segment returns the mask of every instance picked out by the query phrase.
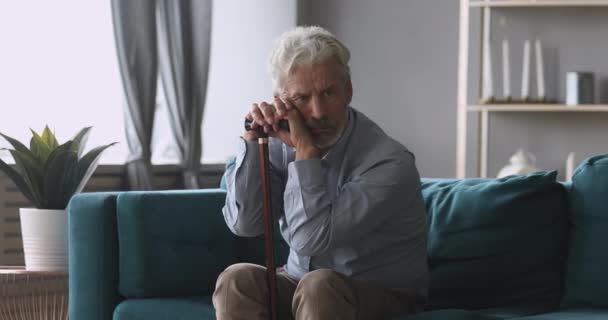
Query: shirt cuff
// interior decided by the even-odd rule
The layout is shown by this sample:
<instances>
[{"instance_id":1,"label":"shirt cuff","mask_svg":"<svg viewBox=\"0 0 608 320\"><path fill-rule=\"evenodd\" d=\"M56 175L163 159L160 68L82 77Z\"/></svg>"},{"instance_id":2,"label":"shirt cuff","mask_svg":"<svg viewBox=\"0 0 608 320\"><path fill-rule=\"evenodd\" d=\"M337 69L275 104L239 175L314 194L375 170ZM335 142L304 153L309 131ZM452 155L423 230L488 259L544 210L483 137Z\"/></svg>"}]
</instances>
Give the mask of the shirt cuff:
<instances>
[{"instance_id":1,"label":"shirt cuff","mask_svg":"<svg viewBox=\"0 0 608 320\"><path fill-rule=\"evenodd\" d=\"M321 159L308 159L306 160L301 160L290 162L288 165L288 180L286 185L286 189L295 188L300 188L304 190L313 190L320 186L324 186L324 170Z\"/></svg>"}]
</instances>

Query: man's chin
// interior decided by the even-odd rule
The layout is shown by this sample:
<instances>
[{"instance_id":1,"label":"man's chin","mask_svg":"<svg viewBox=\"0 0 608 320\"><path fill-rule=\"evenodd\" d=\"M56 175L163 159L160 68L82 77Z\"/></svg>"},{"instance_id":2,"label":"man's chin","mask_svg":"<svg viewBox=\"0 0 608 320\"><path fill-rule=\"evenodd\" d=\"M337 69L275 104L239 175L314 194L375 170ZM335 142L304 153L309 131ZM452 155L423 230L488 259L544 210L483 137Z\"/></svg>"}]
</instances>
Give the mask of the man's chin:
<instances>
[{"instance_id":1,"label":"man's chin","mask_svg":"<svg viewBox=\"0 0 608 320\"><path fill-rule=\"evenodd\" d=\"M339 135L333 135L329 136L325 135L320 135L313 138L314 139L314 143L316 147L322 150L326 150L332 147L338 141L339 137Z\"/></svg>"}]
</instances>

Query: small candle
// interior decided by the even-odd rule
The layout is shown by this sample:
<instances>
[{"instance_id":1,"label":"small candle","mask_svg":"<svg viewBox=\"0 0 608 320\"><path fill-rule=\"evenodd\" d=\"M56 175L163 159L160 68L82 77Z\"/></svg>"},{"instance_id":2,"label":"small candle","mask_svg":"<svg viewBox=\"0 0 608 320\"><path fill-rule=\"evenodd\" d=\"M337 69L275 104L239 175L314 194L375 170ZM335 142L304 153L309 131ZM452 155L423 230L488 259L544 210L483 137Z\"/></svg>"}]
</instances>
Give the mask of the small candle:
<instances>
[{"instance_id":1,"label":"small candle","mask_svg":"<svg viewBox=\"0 0 608 320\"><path fill-rule=\"evenodd\" d=\"M524 44L523 59L522 82L522 88L521 92L523 100L527 100L529 96L529 76L530 54L530 41L526 40Z\"/></svg>"},{"instance_id":2,"label":"small candle","mask_svg":"<svg viewBox=\"0 0 608 320\"><path fill-rule=\"evenodd\" d=\"M510 69L509 46L509 42L505 39L502 43L502 47L503 69L503 90L504 98L508 100L511 96L510 89Z\"/></svg>"},{"instance_id":3,"label":"small candle","mask_svg":"<svg viewBox=\"0 0 608 320\"><path fill-rule=\"evenodd\" d=\"M535 42L536 64L537 81L538 97L541 101L545 99L545 92L544 71L542 51L541 41L537 39Z\"/></svg>"},{"instance_id":4,"label":"small candle","mask_svg":"<svg viewBox=\"0 0 608 320\"><path fill-rule=\"evenodd\" d=\"M484 77L483 85L484 83L483 92L484 92L483 96L485 101L491 100L493 96L493 84L492 73L491 52L491 48L488 40L487 42L484 43L483 75Z\"/></svg>"}]
</instances>

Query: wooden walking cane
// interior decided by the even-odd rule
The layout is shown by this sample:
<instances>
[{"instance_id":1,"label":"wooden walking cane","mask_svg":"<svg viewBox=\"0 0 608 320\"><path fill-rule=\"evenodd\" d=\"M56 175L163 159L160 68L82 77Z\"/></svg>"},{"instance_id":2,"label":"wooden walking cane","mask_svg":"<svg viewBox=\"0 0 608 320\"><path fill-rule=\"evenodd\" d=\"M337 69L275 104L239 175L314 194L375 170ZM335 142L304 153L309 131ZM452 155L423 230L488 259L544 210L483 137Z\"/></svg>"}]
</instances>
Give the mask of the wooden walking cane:
<instances>
[{"instance_id":1,"label":"wooden walking cane","mask_svg":"<svg viewBox=\"0 0 608 320\"><path fill-rule=\"evenodd\" d=\"M256 128L258 136L260 168L263 198L264 222L265 247L267 278L267 282L269 293L269 313L272 320L278 320L278 296L276 270L274 258L273 235L273 228L274 220L272 216L271 191L269 169L268 135L263 131L263 127ZM252 130L250 121L246 119L245 124L245 130ZM280 128L288 129L286 120L280 123Z\"/></svg>"}]
</instances>

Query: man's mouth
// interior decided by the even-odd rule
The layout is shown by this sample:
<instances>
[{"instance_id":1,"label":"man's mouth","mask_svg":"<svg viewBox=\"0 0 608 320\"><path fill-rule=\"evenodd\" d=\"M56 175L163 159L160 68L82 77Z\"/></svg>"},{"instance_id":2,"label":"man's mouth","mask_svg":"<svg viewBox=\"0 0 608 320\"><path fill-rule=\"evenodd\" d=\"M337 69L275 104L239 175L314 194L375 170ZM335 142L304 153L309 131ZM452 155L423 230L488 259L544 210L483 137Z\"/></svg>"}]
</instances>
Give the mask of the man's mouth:
<instances>
[{"instance_id":1,"label":"man's mouth","mask_svg":"<svg viewBox=\"0 0 608 320\"><path fill-rule=\"evenodd\" d=\"M316 134L325 134L330 132L332 130L329 128L311 128L311 133Z\"/></svg>"}]
</instances>

